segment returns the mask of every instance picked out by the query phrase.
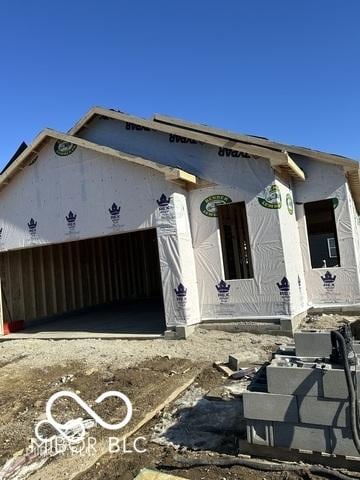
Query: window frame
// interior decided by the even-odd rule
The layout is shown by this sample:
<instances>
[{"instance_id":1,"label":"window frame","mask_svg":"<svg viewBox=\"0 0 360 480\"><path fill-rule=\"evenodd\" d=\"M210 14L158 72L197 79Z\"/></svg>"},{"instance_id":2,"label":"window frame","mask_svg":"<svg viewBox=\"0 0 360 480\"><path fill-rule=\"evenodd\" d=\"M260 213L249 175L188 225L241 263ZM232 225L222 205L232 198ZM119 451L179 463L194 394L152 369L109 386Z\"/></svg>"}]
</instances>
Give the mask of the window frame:
<instances>
[{"instance_id":1,"label":"window frame","mask_svg":"<svg viewBox=\"0 0 360 480\"><path fill-rule=\"evenodd\" d=\"M327 237L327 242L328 248L329 258L338 258L339 256L338 254L334 255L332 254L332 250L334 247L337 253L338 253L337 249L336 238L334 237L329 237L328 239ZM330 241L332 241L335 243L332 245L330 245Z\"/></svg>"},{"instance_id":2,"label":"window frame","mask_svg":"<svg viewBox=\"0 0 360 480\"><path fill-rule=\"evenodd\" d=\"M240 201L217 206L218 225L220 240L220 249L223 267L224 280L230 281L235 280L254 280L254 274L252 252L250 241L249 227L246 208L246 202ZM226 234L229 235L229 226L231 230L230 234L232 238L229 242L229 237L226 238ZM233 223L227 223L226 217L232 219ZM230 265L231 255L233 258L233 265ZM223 214L227 208L227 215Z\"/></svg>"},{"instance_id":3,"label":"window frame","mask_svg":"<svg viewBox=\"0 0 360 480\"><path fill-rule=\"evenodd\" d=\"M308 252L310 261L310 265L312 270L328 268L341 268L341 259L339 247L337 227L333 203L334 199L332 198L327 198L319 200L307 202L304 203L304 207L305 223L307 240L308 248ZM338 259L337 265L324 267L322 266L313 266L312 254L311 253L309 227L307 210L307 206L311 204L325 203L327 201L330 206L331 204L330 211L334 228L332 236L327 238L326 241L328 251L328 255L330 253L328 241L329 238L333 238L335 240L335 244L337 252L336 256L329 256L327 258Z\"/></svg>"}]
</instances>

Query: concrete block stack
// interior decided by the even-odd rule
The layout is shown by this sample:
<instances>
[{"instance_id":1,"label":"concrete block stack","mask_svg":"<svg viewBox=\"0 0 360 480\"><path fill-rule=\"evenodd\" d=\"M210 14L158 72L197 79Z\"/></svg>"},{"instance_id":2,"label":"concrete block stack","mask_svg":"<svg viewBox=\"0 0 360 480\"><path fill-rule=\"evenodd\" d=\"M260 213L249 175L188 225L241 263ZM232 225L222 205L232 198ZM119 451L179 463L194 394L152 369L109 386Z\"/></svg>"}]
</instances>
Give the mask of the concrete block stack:
<instances>
[{"instance_id":1,"label":"concrete block stack","mask_svg":"<svg viewBox=\"0 0 360 480\"><path fill-rule=\"evenodd\" d=\"M352 440L348 393L345 376L342 365L333 363L330 358L333 349L330 332L301 331L294 334L295 345L282 346L271 361L254 380L243 396L244 406L244 415L247 425L247 441L252 444L358 457L360 456ZM356 376L358 392L360 399L360 372L352 366L353 375ZM359 352L359 342L354 342L354 351Z\"/></svg>"}]
</instances>

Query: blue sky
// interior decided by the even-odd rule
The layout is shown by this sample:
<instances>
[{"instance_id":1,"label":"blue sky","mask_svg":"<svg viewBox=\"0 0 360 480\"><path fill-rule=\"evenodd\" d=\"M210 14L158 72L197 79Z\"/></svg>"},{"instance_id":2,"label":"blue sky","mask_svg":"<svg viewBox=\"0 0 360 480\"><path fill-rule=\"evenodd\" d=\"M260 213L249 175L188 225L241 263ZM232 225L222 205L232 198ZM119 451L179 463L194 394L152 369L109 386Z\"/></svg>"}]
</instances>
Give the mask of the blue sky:
<instances>
[{"instance_id":1,"label":"blue sky","mask_svg":"<svg viewBox=\"0 0 360 480\"><path fill-rule=\"evenodd\" d=\"M4 165L23 139L28 143L45 126L65 131L93 105L99 105L146 117L158 112L233 130L338 153L360 159L360 80L360 2L356 0L229 0L225 1L193 0L170 1L166 0L51 0L1 0L0 5L0 110L0 166Z\"/></svg>"}]
</instances>

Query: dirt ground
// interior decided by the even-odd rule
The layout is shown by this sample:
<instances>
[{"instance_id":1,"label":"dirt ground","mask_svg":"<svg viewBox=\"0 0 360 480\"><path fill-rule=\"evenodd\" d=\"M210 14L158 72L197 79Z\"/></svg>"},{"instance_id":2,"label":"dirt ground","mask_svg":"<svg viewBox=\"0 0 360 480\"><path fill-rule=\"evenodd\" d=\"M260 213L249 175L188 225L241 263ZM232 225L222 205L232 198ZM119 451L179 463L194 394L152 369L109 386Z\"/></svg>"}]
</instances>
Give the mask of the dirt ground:
<instances>
[{"instance_id":1,"label":"dirt ground","mask_svg":"<svg viewBox=\"0 0 360 480\"><path fill-rule=\"evenodd\" d=\"M100 370L104 368L124 368L157 356L164 357L189 359L193 361L227 361L229 354L236 352L243 354L245 362L263 362L275 343L283 343L288 341L288 337L275 337L267 335L239 334L198 329L195 334L191 336L186 340L166 340L162 339L148 340L124 340L94 339L56 340L38 340L34 339L18 340L0 342L0 366L11 363L12 367L20 370L24 367L29 368L47 368L52 366L65 365L73 360L89 367L95 367Z\"/></svg>"},{"instance_id":2,"label":"dirt ground","mask_svg":"<svg viewBox=\"0 0 360 480\"><path fill-rule=\"evenodd\" d=\"M104 340L19 340L0 343L0 468L18 452L27 447L34 434L34 426L40 420L45 418L45 405L51 395L60 390L68 390L76 393L92 407L96 398L105 391L118 390L128 395L133 404L134 413L129 430L182 385L195 379L193 385L208 392L224 384L225 378L212 366L214 361L227 361L229 354L241 352L244 364L260 364L269 359L277 344L291 342L288 337L209 331L198 329L188 340L170 341L161 339L148 341ZM176 454L191 456L192 452L150 442L152 431L171 404L166 409L144 425L135 435L145 437L147 453L130 452L82 458L75 455L58 456L51 459L39 470L28 477L33 480L76 478L77 480L106 479L133 480L141 468L157 468L166 472L164 465L172 465ZM187 469L174 469L168 472L188 479L227 480L248 479L284 479L311 478L306 474L265 473L238 466L223 468L213 466ZM109 399L96 406L96 412L110 423L123 417L125 410L123 405L114 399ZM58 422L85 415L78 405L68 400L60 400L55 411ZM226 441L221 452L202 452L210 457L215 454L233 454L237 452L234 442ZM100 443L104 441L104 431L99 426L89 431ZM323 318L324 326L331 326L340 322L341 318L333 319ZM318 317L305 324L311 328L322 326ZM244 435L241 424L236 435Z\"/></svg>"},{"instance_id":3,"label":"dirt ground","mask_svg":"<svg viewBox=\"0 0 360 480\"><path fill-rule=\"evenodd\" d=\"M308 329L325 329L323 330L335 329L345 323L353 323L360 318L356 316L350 316L335 314L328 314L318 315L312 314L314 315L309 315L304 319L298 329L310 330Z\"/></svg>"}]
</instances>

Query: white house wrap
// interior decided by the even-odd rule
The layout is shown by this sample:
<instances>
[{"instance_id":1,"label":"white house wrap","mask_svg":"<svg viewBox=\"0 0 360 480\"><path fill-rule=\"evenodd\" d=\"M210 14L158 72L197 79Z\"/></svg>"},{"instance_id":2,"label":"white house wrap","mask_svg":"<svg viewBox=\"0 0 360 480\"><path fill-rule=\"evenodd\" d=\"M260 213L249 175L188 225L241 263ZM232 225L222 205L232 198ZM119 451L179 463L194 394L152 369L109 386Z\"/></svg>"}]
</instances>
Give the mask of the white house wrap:
<instances>
[{"instance_id":1,"label":"white house wrap","mask_svg":"<svg viewBox=\"0 0 360 480\"><path fill-rule=\"evenodd\" d=\"M275 328L289 331L309 308L329 305L356 309L360 302L358 209L360 205L359 173L358 164L352 160L303 148L278 144L261 138L237 135L164 117L146 120L95 107L67 134L45 129L0 175L0 271L2 295L2 322L28 321L97 304L121 300L121 275L130 275L131 264L125 264L113 248L114 239L130 232L156 229L156 233L166 324L168 328L195 324L205 321L271 321ZM102 247L99 240L94 241L100 251L97 264L85 271L81 261L82 240L107 238ZM144 279L136 273L134 292L127 290L128 298L142 298L142 285L151 297L150 269L154 268L150 258L144 266ZM326 229L312 202L330 199L333 211L329 213L329 202L318 204L328 216L334 215L336 231ZM230 235L229 223L222 227L219 210L233 217L237 239ZM94 291L93 298L85 299L85 290ZM98 284L92 283L91 275L99 276ZM70 244L74 247L61 247L61 262L58 245ZM58 275L64 278L63 287L59 286ZM324 256L322 246L326 244L329 252ZM132 258L142 264L135 252ZM240 210L226 209L232 205ZM42 250L46 245L54 248Z\"/></svg>"}]
</instances>

